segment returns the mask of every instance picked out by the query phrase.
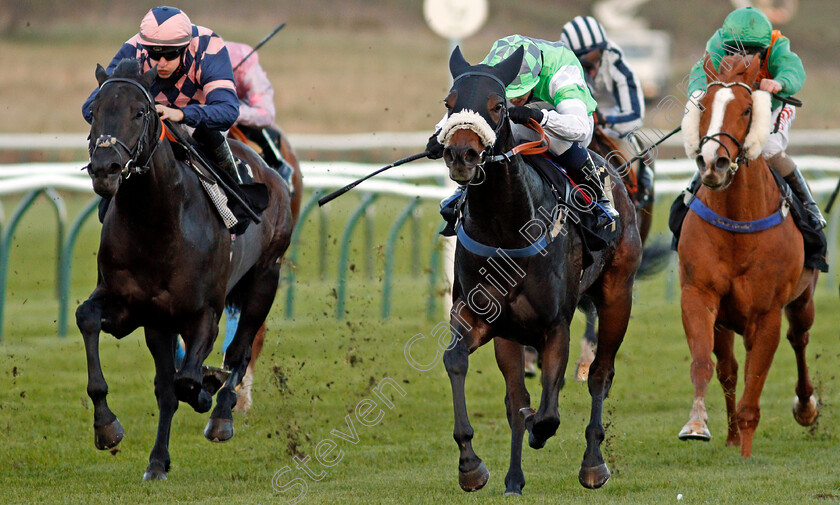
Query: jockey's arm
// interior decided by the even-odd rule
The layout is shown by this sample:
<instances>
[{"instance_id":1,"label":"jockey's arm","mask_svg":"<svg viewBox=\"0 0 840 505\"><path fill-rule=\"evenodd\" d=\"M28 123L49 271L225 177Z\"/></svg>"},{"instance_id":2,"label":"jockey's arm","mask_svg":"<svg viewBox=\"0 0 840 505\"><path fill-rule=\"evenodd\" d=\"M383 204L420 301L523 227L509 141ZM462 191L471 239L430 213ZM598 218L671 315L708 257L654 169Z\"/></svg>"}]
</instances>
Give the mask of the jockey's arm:
<instances>
[{"instance_id":1,"label":"jockey's arm","mask_svg":"<svg viewBox=\"0 0 840 505\"><path fill-rule=\"evenodd\" d=\"M612 93L616 106L601 110L606 120L606 126L611 127L620 134L625 134L641 126L645 110L644 98L638 78L617 53L608 52L603 56L614 59L605 67L609 73L608 78L612 80L613 85Z\"/></svg>"},{"instance_id":2,"label":"jockey's arm","mask_svg":"<svg viewBox=\"0 0 840 505\"><path fill-rule=\"evenodd\" d=\"M111 75L119 62L123 59L128 58L135 58L137 53L137 47L126 41L121 47L106 68L107 75ZM92 92L82 106L82 110L83 116L89 124L92 120L91 104L98 92L98 87L92 91Z\"/></svg>"},{"instance_id":3,"label":"jockey's arm","mask_svg":"<svg viewBox=\"0 0 840 505\"><path fill-rule=\"evenodd\" d=\"M584 102L576 98L561 100L554 109L543 109L544 117L542 124L545 133L551 138L588 144L592 136L594 125L593 120Z\"/></svg>"},{"instance_id":4,"label":"jockey's arm","mask_svg":"<svg viewBox=\"0 0 840 505\"><path fill-rule=\"evenodd\" d=\"M205 100L203 104L191 104L181 107L185 117L183 121L186 125L195 127L201 124L212 130L222 131L227 130L234 124L239 114L239 104L235 88L232 69L228 53L221 38L216 36L210 38L210 43L200 61L200 71L195 73L200 76L200 82L196 83L203 91Z\"/></svg>"}]
</instances>

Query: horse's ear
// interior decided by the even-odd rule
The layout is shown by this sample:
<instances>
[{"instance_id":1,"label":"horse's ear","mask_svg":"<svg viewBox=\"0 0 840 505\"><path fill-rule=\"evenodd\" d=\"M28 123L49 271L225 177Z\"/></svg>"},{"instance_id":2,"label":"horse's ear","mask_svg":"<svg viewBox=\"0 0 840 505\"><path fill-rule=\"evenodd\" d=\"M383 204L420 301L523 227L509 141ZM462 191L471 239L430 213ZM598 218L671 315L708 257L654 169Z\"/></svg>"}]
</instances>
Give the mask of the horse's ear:
<instances>
[{"instance_id":1,"label":"horse's ear","mask_svg":"<svg viewBox=\"0 0 840 505\"><path fill-rule=\"evenodd\" d=\"M510 56L493 67L495 70L497 75L507 87L510 83L515 79L519 73L524 55L525 50L524 46L519 46Z\"/></svg>"},{"instance_id":2,"label":"horse's ear","mask_svg":"<svg viewBox=\"0 0 840 505\"><path fill-rule=\"evenodd\" d=\"M747 65L746 69L744 73L744 82L752 86L756 81L758 77L761 67L762 62L759 54L755 54Z\"/></svg>"},{"instance_id":3,"label":"horse's ear","mask_svg":"<svg viewBox=\"0 0 840 505\"><path fill-rule=\"evenodd\" d=\"M718 80L717 73L713 61L709 52L706 52L704 56L703 63L703 69L707 79L707 82L712 82Z\"/></svg>"},{"instance_id":4,"label":"horse's ear","mask_svg":"<svg viewBox=\"0 0 840 505\"><path fill-rule=\"evenodd\" d=\"M95 73L96 78L100 86L107 80L109 76L106 71L101 65L102 64L97 64L97 67Z\"/></svg>"},{"instance_id":5,"label":"horse's ear","mask_svg":"<svg viewBox=\"0 0 840 505\"><path fill-rule=\"evenodd\" d=\"M456 46L450 57L449 66L452 77L456 78L462 74L465 70L471 66L465 59L461 53L460 46Z\"/></svg>"},{"instance_id":6,"label":"horse's ear","mask_svg":"<svg viewBox=\"0 0 840 505\"><path fill-rule=\"evenodd\" d=\"M147 89L150 89L153 82L157 74L156 66L143 74L140 81L143 86Z\"/></svg>"}]
</instances>

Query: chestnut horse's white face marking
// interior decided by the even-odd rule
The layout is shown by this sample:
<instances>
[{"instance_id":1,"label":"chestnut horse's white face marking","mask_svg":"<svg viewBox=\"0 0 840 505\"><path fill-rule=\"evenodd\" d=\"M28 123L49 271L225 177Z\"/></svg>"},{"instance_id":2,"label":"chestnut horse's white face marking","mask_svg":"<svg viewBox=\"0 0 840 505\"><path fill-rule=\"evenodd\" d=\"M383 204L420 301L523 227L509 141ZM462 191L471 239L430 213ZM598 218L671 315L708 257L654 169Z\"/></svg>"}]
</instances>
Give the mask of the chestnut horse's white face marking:
<instances>
[{"instance_id":1,"label":"chestnut horse's white face marking","mask_svg":"<svg viewBox=\"0 0 840 505\"><path fill-rule=\"evenodd\" d=\"M720 133L722 126L727 106L734 98L734 94L732 90L728 88L724 88L717 91L714 98L711 108L711 117L708 128L703 137L710 137ZM702 148L702 154L704 161L708 164L715 159L715 154L718 148L720 147L718 143L712 142L707 142Z\"/></svg>"}]
</instances>

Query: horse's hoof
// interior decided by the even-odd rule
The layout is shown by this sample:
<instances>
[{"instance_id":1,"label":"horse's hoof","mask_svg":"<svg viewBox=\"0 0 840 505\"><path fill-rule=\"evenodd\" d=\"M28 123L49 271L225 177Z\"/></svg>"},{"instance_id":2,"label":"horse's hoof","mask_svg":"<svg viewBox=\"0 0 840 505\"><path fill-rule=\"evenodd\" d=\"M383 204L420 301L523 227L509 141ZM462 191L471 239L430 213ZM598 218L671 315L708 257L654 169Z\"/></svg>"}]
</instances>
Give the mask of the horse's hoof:
<instances>
[{"instance_id":1,"label":"horse's hoof","mask_svg":"<svg viewBox=\"0 0 840 505\"><path fill-rule=\"evenodd\" d=\"M95 445L97 449L102 450L110 449L118 445L124 437L124 430L118 419L115 418L114 421L107 425L99 427L94 426L95 436Z\"/></svg>"},{"instance_id":2,"label":"horse's hoof","mask_svg":"<svg viewBox=\"0 0 840 505\"><path fill-rule=\"evenodd\" d=\"M587 467L581 466L579 474L579 481L586 489L596 489L602 487L609 479L611 474L606 464L604 463L594 467Z\"/></svg>"},{"instance_id":3,"label":"horse's hoof","mask_svg":"<svg viewBox=\"0 0 840 505\"><path fill-rule=\"evenodd\" d=\"M506 489L505 493L503 494L506 496L522 496L522 492L521 489Z\"/></svg>"},{"instance_id":4,"label":"horse's hoof","mask_svg":"<svg viewBox=\"0 0 840 505\"><path fill-rule=\"evenodd\" d=\"M696 421L689 421L682 429L678 435L678 438L683 441L688 440L693 440L710 441L711 437L711 434L708 428L704 422Z\"/></svg>"},{"instance_id":5,"label":"horse's hoof","mask_svg":"<svg viewBox=\"0 0 840 505\"><path fill-rule=\"evenodd\" d=\"M535 423L529 431L529 446L535 449L540 449L544 447L548 439L555 435L560 423L559 419L553 418L547 418Z\"/></svg>"},{"instance_id":6,"label":"horse's hoof","mask_svg":"<svg viewBox=\"0 0 840 505\"><path fill-rule=\"evenodd\" d=\"M157 469L153 469L149 468L143 475L143 481L167 480L167 476L166 473Z\"/></svg>"},{"instance_id":7,"label":"horse's hoof","mask_svg":"<svg viewBox=\"0 0 840 505\"><path fill-rule=\"evenodd\" d=\"M204 432L205 437L212 442L224 442L229 440L234 436L233 421L228 419L214 418L210 418Z\"/></svg>"},{"instance_id":8,"label":"horse's hoof","mask_svg":"<svg viewBox=\"0 0 840 505\"><path fill-rule=\"evenodd\" d=\"M792 409L795 420L802 426L811 426L816 420L819 414L819 404L815 396L812 394L807 403L802 404L797 396L794 398L793 409Z\"/></svg>"},{"instance_id":9,"label":"horse's hoof","mask_svg":"<svg viewBox=\"0 0 840 505\"><path fill-rule=\"evenodd\" d=\"M175 378L175 387L176 397L182 402L189 404L197 413L204 413L209 411L212 406L212 397L207 391L202 388L202 384L186 376Z\"/></svg>"},{"instance_id":10,"label":"horse's hoof","mask_svg":"<svg viewBox=\"0 0 840 505\"><path fill-rule=\"evenodd\" d=\"M548 439L539 439L534 436L533 432L529 432L529 438L528 442L530 447L534 449L542 449L545 445Z\"/></svg>"},{"instance_id":11,"label":"horse's hoof","mask_svg":"<svg viewBox=\"0 0 840 505\"><path fill-rule=\"evenodd\" d=\"M484 487L490 478L490 474L485 464L482 462L475 469L465 472L459 472L459 484L462 489L467 492L477 491Z\"/></svg>"}]
</instances>

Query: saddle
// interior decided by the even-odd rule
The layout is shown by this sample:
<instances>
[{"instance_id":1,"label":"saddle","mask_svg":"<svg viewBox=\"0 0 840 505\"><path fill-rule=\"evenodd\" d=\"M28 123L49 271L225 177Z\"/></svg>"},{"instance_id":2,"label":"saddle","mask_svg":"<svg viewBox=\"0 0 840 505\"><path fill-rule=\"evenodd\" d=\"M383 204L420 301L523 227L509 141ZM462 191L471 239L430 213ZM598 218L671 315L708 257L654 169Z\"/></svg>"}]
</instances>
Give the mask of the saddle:
<instances>
[{"instance_id":1,"label":"saddle","mask_svg":"<svg viewBox=\"0 0 840 505\"><path fill-rule=\"evenodd\" d=\"M810 225L807 212L804 205L791 191L784 179L774 171L770 170L784 200L788 201L790 214L803 237L805 257L804 266L816 269L822 272L828 272L827 255L827 243L826 238L822 230L817 230ZM689 210L688 203L694 198L702 182L697 178L691 186L679 194L671 206L668 223L669 228L673 234L671 248L676 251L678 246L682 224Z\"/></svg>"}]
</instances>

